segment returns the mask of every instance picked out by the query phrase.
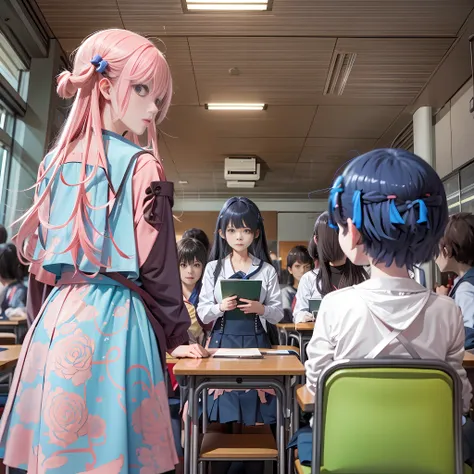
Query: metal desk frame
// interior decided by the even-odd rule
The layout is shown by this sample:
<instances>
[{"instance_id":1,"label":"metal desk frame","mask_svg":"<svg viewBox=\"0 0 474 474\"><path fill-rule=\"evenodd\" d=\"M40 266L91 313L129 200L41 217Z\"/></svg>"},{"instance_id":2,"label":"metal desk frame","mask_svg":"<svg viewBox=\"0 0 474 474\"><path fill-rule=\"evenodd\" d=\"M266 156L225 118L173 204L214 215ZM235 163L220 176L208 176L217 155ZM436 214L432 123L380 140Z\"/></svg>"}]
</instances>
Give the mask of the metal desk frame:
<instances>
[{"instance_id":1,"label":"metal desk frame","mask_svg":"<svg viewBox=\"0 0 474 474\"><path fill-rule=\"evenodd\" d=\"M187 376L188 381L189 395L188 399L189 403L188 412L185 417L184 474L198 474L202 473L203 462L213 461L211 458L199 459L200 440L199 431L199 397L203 392L206 396L208 388L225 389L261 389L265 388L274 389L277 399L277 425L276 438L278 453L278 474L283 474L287 473L285 466L287 422L292 418L292 426L295 422L291 411L292 393L292 385L296 386L296 376L288 375L282 376L268 375L242 376L198 375ZM203 404L203 431L206 432L207 425L207 397L203 397L206 399Z\"/></svg>"}]
</instances>

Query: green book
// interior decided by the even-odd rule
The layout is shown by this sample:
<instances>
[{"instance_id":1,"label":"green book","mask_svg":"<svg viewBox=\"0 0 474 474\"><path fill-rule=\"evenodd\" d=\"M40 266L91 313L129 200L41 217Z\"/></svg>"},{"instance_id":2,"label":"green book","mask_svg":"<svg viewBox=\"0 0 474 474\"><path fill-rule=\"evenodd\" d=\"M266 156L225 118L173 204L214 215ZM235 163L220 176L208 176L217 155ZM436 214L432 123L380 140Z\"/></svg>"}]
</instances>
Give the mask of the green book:
<instances>
[{"instance_id":1,"label":"green book","mask_svg":"<svg viewBox=\"0 0 474 474\"><path fill-rule=\"evenodd\" d=\"M255 301L259 301L260 297L262 281L258 280L250 280L228 279L228 280L220 280L222 297L223 299L232 296L237 295L237 303L242 298ZM243 313L240 309L236 308L235 310L226 312L226 318L240 319L244 317L253 317L253 315Z\"/></svg>"},{"instance_id":2,"label":"green book","mask_svg":"<svg viewBox=\"0 0 474 474\"><path fill-rule=\"evenodd\" d=\"M320 299L309 299L309 312L316 316L319 310L321 303L322 300Z\"/></svg>"}]
</instances>

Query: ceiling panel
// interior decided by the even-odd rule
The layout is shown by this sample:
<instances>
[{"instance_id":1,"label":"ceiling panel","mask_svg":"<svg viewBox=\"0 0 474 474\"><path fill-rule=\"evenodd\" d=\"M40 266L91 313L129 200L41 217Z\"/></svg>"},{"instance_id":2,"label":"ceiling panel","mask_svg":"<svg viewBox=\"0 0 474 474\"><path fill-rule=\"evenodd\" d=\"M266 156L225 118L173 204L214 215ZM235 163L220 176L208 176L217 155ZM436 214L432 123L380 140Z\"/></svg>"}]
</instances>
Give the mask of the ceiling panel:
<instances>
[{"instance_id":1,"label":"ceiling panel","mask_svg":"<svg viewBox=\"0 0 474 474\"><path fill-rule=\"evenodd\" d=\"M180 0L117 0L126 27L149 34L203 36L257 36L374 36L455 36L472 7L470 0L279 0L274 0L273 11L260 13L225 14L221 13L182 13Z\"/></svg>"},{"instance_id":2,"label":"ceiling panel","mask_svg":"<svg viewBox=\"0 0 474 474\"><path fill-rule=\"evenodd\" d=\"M325 85L327 73L335 43L334 38L288 38L270 37L222 38L190 37L189 41L201 103L218 102L260 102L279 105L284 104L301 105L317 104ZM238 68L239 75L233 75L229 72L231 68Z\"/></svg>"},{"instance_id":3,"label":"ceiling panel","mask_svg":"<svg viewBox=\"0 0 474 474\"><path fill-rule=\"evenodd\" d=\"M435 38L425 39L400 39L369 39L346 38L337 40L336 51L353 52L357 54L356 60L343 94L344 98L356 98L363 102L370 98L371 101L376 100L383 104L394 103L406 105L417 96L453 42L452 39Z\"/></svg>"},{"instance_id":4,"label":"ceiling panel","mask_svg":"<svg viewBox=\"0 0 474 474\"><path fill-rule=\"evenodd\" d=\"M403 110L403 106L319 106L309 134L310 137L336 138L354 138L375 139L381 136L391 123Z\"/></svg>"},{"instance_id":5,"label":"ceiling panel","mask_svg":"<svg viewBox=\"0 0 474 474\"><path fill-rule=\"evenodd\" d=\"M160 129L166 134L172 137L186 139L190 145L198 145L204 143L208 140L217 137L221 138L226 137L236 138L255 137L306 137L315 113L316 108L307 106L289 107L291 106L270 107L264 111L211 111L201 107L176 106L171 108L167 118L160 124Z\"/></svg>"},{"instance_id":6,"label":"ceiling panel","mask_svg":"<svg viewBox=\"0 0 474 474\"><path fill-rule=\"evenodd\" d=\"M224 163L225 157L236 155L255 155L260 158L260 162L268 163L285 162L289 163L298 161L305 139L303 138L284 138L280 137L266 138L255 137L243 138L236 137L232 138L215 138L207 140L186 140L178 138L163 137L163 141L160 150L164 151L177 163L185 163L193 166L197 166L201 163L205 165L219 163Z\"/></svg>"},{"instance_id":7,"label":"ceiling panel","mask_svg":"<svg viewBox=\"0 0 474 474\"><path fill-rule=\"evenodd\" d=\"M192 62L187 38L183 37L168 37L159 41L155 40L154 41L165 56L169 64L171 70L173 81L173 94L172 105L199 105L196 84L194 78Z\"/></svg>"},{"instance_id":8,"label":"ceiling panel","mask_svg":"<svg viewBox=\"0 0 474 474\"><path fill-rule=\"evenodd\" d=\"M335 160L348 160L372 149L376 139L365 139L323 138L308 138L303 149L298 163L309 162L329 163Z\"/></svg>"},{"instance_id":9,"label":"ceiling panel","mask_svg":"<svg viewBox=\"0 0 474 474\"><path fill-rule=\"evenodd\" d=\"M116 0L83 0L79 1L49 0L38 0L37 2L51 29L57 38L77 38L77 45L85 37L99 30L109 28L125 28L123 24Z\"/></svg>"},{"instance_id":10,"label":"ceiling panel","mask_svg":"<svg viewBox=\"0 0 474 474\"><path fill-rule=\"evenodd\" d=\"M101 28L112 27L123 27L145 34L156 35L162 38L169 36L307 36L357 36L361 37L376 36L387 37L455 36L473 7L471 0L278 0L274 0L273 12L229 14L182 13L181 0L85 0L78 2L59 0L36 0L57 38L81 38Z\"/></svg>"}]
</instances>

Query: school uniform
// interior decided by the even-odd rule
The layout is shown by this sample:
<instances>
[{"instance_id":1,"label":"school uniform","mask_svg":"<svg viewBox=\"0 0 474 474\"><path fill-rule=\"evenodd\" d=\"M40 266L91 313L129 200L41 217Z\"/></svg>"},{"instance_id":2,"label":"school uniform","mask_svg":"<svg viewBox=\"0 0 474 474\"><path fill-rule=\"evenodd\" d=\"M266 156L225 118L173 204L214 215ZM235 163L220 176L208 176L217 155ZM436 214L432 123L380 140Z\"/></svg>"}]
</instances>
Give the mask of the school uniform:
<instances>
[{"instance_id":1,"label":"school uniform","mask_svg":"<svg viewBox=\"0 0 474 474\"><path fill-rule=\"evenodd\" d=\"M300 313L309 311L309 299L323 299L319 292L317 288L316 281L317 274L319 270L315 269L304 274L300 280L295 298L296 298L295 306L293 311L294 321L296 322L300 322L297 316Z\"/></svg>"},{"instance_id":2,"label":"school uniform","mask_svg":"<svg viewBox=\"0 0 474 474\"><path fill-rule=\"evenodd\" d=\"M463 318L465 333L465 349L474 349L474 268L471 268L463 277L459 277L455 279L453 287L449 293L449 297L453 298L455 302L461 310Z\"/></svg>"},{"instance_id":3,"label":"school uniform","mask_svg":"<svg viewBox=\"0 0 474 474\"><path fill-rule=\"evenodd\" d=\"M283 318L281 297L277 274L273 266L251 255L252 263L247 273L235 272L231 263L230 256L223 259L221 271L215 280L214 275L218 261L208 262L205 270L197 309L198 315L203 324L213 324L209 340L209 348L270 348L271 344L267 332L267 323L276 324ZM221 423L232 422L241 422L247 425L254 425L258 422L275 423L276 419L276 402L275 397L261 391L251 390L249 391L214 392L209 398L208 413L210 421L216 421ZM220 305L222 297L220 281L228 279L260 280L262 284L259 301L264 305L265 309L263 316L255 315L235 316L233 312L225 313L220 310Z\"/></svg>"},{"instance_id":4,"label":"school uniform","mask_svg":"<svg viewBox=\"0 0 474 474\"><path fill-rule=\"evenodd\" d=\"M289 323L293 322L293 312L296 302L295 298L297 293L297 289L290 285L287 285L281 289L281 295L284 314L284 318L282 322Z\"/></svg>"},{"instance_id":5,"label":"school uniform","mask_svg":"<svg viewBox=\"0 0 474 474\"><path fill-rule=\"evenodd\" d=\"M464 333L463 322L460 310L449 297L437 295L410 278L382 278L368 280L360 284L330 293L323 300L316 321L313 335L307 349L308 359L305 365L308 390L315 394L319 375L325 366L335 360L385 357L389 356L428 359L439 359L447 362L457 371L462 383L463 412L468 413L472 395L471 385L462 364L464 355ZM305 452L306 462L310 452L308 445L309 430L305 432L306 442L302 435L297 444L301 456L300 448Z\"/></svg>"},{"instance_id":6,"label":"school uniform","mask_svg":"<svg viewBox=\"0 0 474 474\"><path fill-rule=\"evenodd\" d=\"M449 297L453 298L455 302L461 310L465 327L470 328L474 328L474 268L471 268L463 277L459 277L455 279L453 287L449 293Z\"/></svg>"},{"instance_id":7,"label":"school uniform","mask_svg":"<svg viewBox=\"0 0 474 474\"><path fill-rule=\"evenodd\" d=\"M26 308L26 303L27 289L23 283L19 281L11 283L2 289L0 300L0 318L6 318L6 310L10 308Z\"/></svg>"}]
</instances>

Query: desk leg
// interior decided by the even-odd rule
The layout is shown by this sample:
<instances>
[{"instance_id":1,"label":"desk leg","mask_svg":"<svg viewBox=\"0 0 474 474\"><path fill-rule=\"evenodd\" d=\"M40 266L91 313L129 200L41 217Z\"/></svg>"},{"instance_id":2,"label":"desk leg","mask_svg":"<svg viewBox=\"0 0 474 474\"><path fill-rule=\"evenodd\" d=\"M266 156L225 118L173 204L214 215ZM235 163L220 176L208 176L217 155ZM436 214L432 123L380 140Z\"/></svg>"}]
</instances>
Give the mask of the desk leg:
<instances>
[{"instance_id":1,"label":"desk leg","mask_svg":"<svg viewBox=\"0 0 474 474\"><path fill-rule=\"evenodd\" d=\"M193 399L191 396L191 384L194 390L195 381L193 377L187 377L188 386L189 390L188 395L188 402L187 411L184 418L184 474L190 474L190 462L191 424L190 424L192 412L191 412L193 405Z\"/></svg>"},{"instance_id":2,"label":"desk leg","mask_svg":"<svg viewBox=\"0 0 474 474\"><path fill-rule=\"evenodd\" d=\"M287 405L286 386L282 393L281 401L279 396L277 399L277 437L278 459L278 474L285 474L286 471L285 460L286 447L285 442L285 418Z\"/></svg>"},{"instance_id":3,"label":"desk leg","mask_svg":"<svg viewBox=\"0 0 474 474\"><path fill-rule=\"evenodd\" d=\"M209 390L205 389L201 392L202 394L203 416L202 420L203 424L203 431L204 435L207 431L208 423L208 417L207 413L208 413L207 407L208 403L208 391Z\"/></svg>"},{"instance_id":4,"label":"desk leg","mask_svg":"<svg viewBox=\"0 0 474 474\"><path fill-rule=\"evenodd\" d=\"M305 365L304 364L306 360L306 354L304 349L303 340L303 336L301 332L298 332L298 339L300 351L300 359L303 365Z\"/></svg>"},{"instance_id":5,"label":"desk leg","mask_svg":"<svg viewBox=\"0 0 474 474\"><path fill-rule=\"evenodd\" d=\"M189 397L192 401L191 420L191 445L190 468L190 474L198 474L199 440L199 393L202 393L202 391L196 391L196 382L195 377L191 377L190 384L190 388Z\"/></svg>"}]
</instances>

